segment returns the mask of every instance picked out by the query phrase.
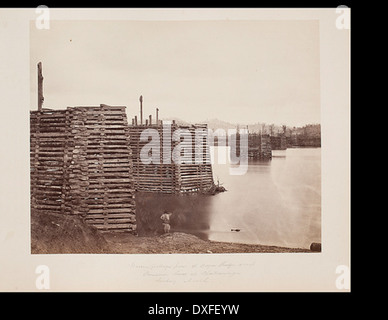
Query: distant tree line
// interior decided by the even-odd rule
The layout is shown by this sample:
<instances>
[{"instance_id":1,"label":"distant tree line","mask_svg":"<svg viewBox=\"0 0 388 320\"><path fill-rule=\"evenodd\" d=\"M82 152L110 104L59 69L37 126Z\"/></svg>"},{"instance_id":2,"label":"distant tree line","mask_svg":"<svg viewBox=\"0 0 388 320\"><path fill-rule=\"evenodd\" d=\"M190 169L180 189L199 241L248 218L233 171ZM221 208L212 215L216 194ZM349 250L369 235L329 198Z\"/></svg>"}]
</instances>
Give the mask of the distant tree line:
<instances>
[{"instance_id":1,"label":"distant tree line","mask_svg":"<svg viewBox=\"0 0 388 320\"><path fill-rule=\"evenodd\" d=\"M321 124L308 124L302 127L292 127L284 125L278 126L273 124L259 123L257 124L245 126L250 133L259 133L263 135L267 135L271 136L274 149L283 149L287 147L321 147ZM244 126L239 126L240 128L244 128Z\"/></svg>"},{"instance_id":2,"label":"distant tree line","mask_svg":"<svg viewBox=\"0 0 388 320\"><path fill-rule=\"evenodd\" d=\"M301 127L282 125L268 124L259 122L247 125L239 124L232 124L214 119L208 122L208 128L214 131L220 128L226 133L228 129L237 129L238 132L241 129L248 129L249 133L264 135L270 135L273 149L284 149L290 147L321 147L321 124L308 124ZM218 138L214 137L214 145L218 145Z\"/></svg>"},{"instance_id":3,"label":"distant tree line","mask_svg":"<svg viewBox=\"0 0 388 320\"><path fill-rule=\"evenodd\" d=\"M321 128L320 124L309 124L302 127L298 127L288 128L288 133L286 132L287 145L290 147L321 147Z\"/></svg>"}]
</instances>

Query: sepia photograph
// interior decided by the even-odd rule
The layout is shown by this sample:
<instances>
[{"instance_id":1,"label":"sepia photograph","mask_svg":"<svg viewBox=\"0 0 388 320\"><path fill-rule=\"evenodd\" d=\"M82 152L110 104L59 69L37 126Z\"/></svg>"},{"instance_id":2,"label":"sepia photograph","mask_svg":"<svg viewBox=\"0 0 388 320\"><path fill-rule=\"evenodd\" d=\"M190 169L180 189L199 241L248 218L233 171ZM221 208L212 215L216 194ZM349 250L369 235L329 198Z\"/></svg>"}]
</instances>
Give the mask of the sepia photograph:
<instances>
[{"instance_id":1,"label":"sepia photograph","mask_svg":"<svg viewBox=\"0 0 388 320\"><path fill-rule=\"evenodd\" d=\"M317 21L152 21L148 22L118 21L52 21L48 32L37 29L33 20L31 26L31 114L31 253L180 253L297 252L319 252L321 245L321 191L320 187L321 149L319 70L319 26Z\"/></svg>"},{"instance_id":2,"label":"sepia photograph","mask_svg":"<svg viewBox=\"0 0 388 320\"><path fill-rule=\"evenodd\" d=\"M35 276L42 275L35 284L37 289L50 289L43 276L47 270L53 276L64 258L74 268L81 266L78 277L85 273L99 274L105 265L114 265L127 280L118 284L117 279L102 287L83 280L74 287L57 277L56 288L87 290L109 289L127 290L130 279L138 277L131 287L138 288L142 279L151 290L207 290L228 277L235 286L232 290L300 290L323 288L327 290L349 289L341 275L348 275L350 230L349 189L349 41L348 8L316 9L240 9L52 9L44 5L24 13L23 33L26 38L23 57L25 98L23 130L24 208L20 218L23 222L23 254L36 264ZM330 261L330 285L298 284L297 277L303 277L303 265L322 265L323 258ZM295 277L287 284L285 272L271 289L263 282L267 272L271 278L286 264L295 269ZM257 287L245 278L261 269L254 277L260 277L263 287ZM102 261L89 270L90 260ZM344 88L339 95L333 93L335 89ZM335 52L341 59L331 59ZM112 274L103 277L107 283Z\"/></svg>"}]
</instances>

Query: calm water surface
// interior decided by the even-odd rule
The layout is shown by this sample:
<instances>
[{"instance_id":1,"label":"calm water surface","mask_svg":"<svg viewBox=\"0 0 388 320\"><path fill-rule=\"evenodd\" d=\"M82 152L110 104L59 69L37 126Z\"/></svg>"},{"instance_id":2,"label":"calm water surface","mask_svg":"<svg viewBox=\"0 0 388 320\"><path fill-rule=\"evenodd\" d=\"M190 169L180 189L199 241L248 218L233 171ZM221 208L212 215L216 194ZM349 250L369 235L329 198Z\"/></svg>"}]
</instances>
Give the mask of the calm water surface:
<instances>
[{"instance_id":1,"label":"calm water surface","mask_svg":"<svg viewBox=\"0 0 388 320\"><path fill-rule=\"evenodd\" d=\"M321 148L294 148L280 151L273 151L273 159L269 161L250 161L247 173L243 175L229 175L229 164L218 164L216 158L213 165L213 171L215 182L219 181L228 191L214 196L192 195L160 195L141 193L137 195L138 230L140 235L161 233L161 222L159 218L165 208L173 213L171 220L172 231L181 231L195 234L205 239L221 241L308 248L312 242L321 242ZM231 231L231 229L239 229L239 232Z\"/></svg>"}]
</instances>

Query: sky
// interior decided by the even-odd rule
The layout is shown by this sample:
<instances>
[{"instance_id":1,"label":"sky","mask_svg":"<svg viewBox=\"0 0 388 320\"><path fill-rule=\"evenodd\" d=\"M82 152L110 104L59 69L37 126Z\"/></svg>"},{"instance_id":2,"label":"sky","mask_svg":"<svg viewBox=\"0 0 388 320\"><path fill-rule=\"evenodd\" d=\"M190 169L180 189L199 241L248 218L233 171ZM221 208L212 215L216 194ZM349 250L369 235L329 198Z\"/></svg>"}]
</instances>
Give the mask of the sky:
<instances>
[{"instance_id":1,"label":"sky","mask_svg":"<svg viewBox=\"0 0 388 320\"><path fill-rule=\"evenodd\" d=\"M37 29L32 21L30 28L30 48L31 110L37 110L37 62L42 61L44 81L44 108L62 109L68 106L83 106L105 104L126 106L129 119L139 114L139 95L143 96L144 119L150 114L155 115L155 107L159 108L159 117L182 119L193 123L215 118L232 123L249 124L260 122L298 126L320 122L319 22L315 20L264 20L242 21L228 20L206 21L100 21L96 20L74 21L54 21L50 21L50 29Z\"/></svg>"}]
</instances>

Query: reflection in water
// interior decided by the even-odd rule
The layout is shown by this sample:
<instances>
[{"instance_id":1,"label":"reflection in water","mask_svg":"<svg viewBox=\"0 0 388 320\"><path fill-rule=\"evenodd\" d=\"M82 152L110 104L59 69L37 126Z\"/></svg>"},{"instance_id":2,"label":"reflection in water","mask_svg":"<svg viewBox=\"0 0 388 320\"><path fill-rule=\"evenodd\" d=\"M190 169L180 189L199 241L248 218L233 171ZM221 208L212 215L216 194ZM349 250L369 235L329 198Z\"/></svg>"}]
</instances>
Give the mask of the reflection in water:
<instances>
[{"instance_id":1,"label":"reflection in water","mask_svg":"<svg viewBox=\"0 0 388 320\"><path fill-rule=\"evenodd\" d=\"M189 232L206 239L221 241L249 243L308 248L312 242L321 242L321 181L320 148L313 149L289 149L282 151L273 151L273 159L269 161L249 161L248 172L244 175L229 175L229 164L217 164L216 160L213 165L213 170L215 182L219 181L228 191L214 196L192 195L165 195L149 193L139 193L136 200L137 208L138 231L140 235L162 234L162 227L160 216L165 209L172 212L171 223L171 231ZM231 231L239 228L239 232Z\"/></svg>"},{"instance_id":2,"label":"reflection in water","mask_svg":"<svg viewBox=\"0 0 388 320\"><path fill-rule=\"evenodd\" d=\"M204 239L207 239L207 233L210 228L209 220L210 214L210 209L211 196L207 196L195 194L188 194L180 195L140 192L136 194L136 208L138 231L138 235L158 235L164 233L162 223L160 217L165 209L173 214L170 218L171 232L181 231L182 232L192 233Z\"/></svg>"}]
</instances>

